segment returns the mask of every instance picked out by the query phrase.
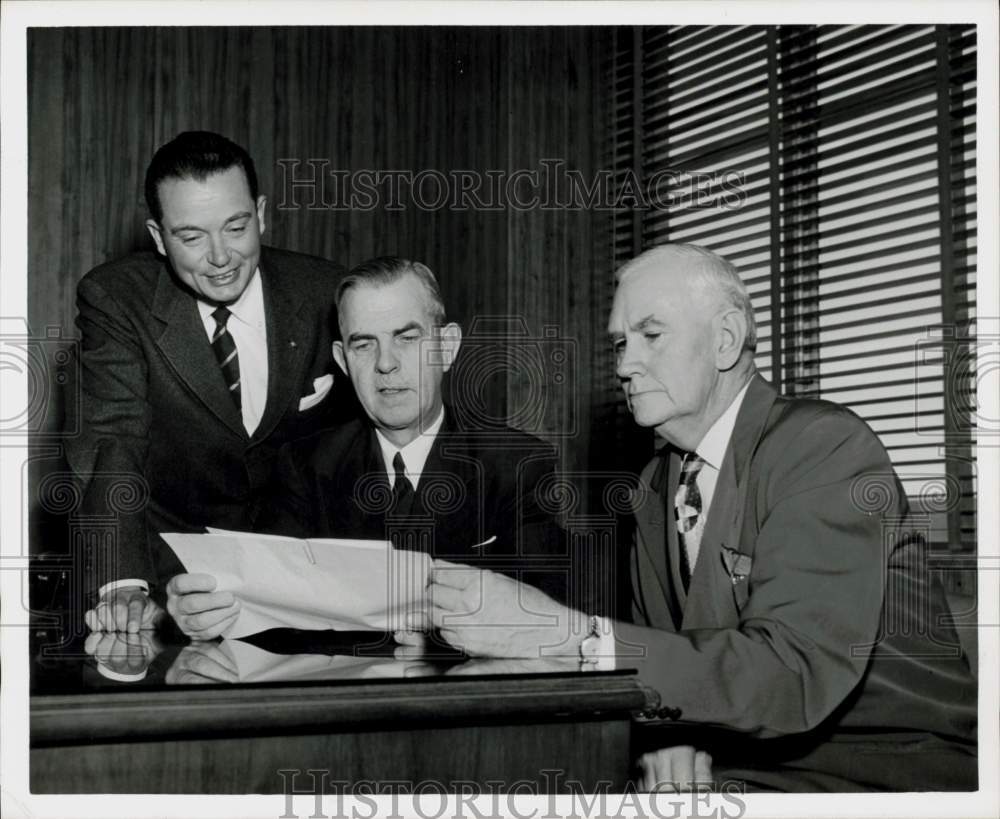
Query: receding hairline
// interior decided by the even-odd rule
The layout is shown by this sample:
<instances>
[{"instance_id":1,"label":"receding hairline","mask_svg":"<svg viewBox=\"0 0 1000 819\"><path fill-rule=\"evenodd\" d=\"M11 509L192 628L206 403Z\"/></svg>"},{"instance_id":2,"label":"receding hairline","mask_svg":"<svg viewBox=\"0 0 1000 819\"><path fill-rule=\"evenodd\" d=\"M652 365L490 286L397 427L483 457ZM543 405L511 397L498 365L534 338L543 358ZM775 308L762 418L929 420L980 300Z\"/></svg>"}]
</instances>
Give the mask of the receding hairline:
<instances>
[{"instance_id":1,"label":"receding hairline","mask_svg":"<svg viewBox=\"0 0 1000 819\"><path fill-rule=\"evenodd\" d=\"M429 319L429 330L443 323L447 316L442 311L443 305L439 303L423 278L411 266L397 274L390 280L356 278L349 281L346 286L339 290L336 308L338 325L343 333L342 319L345 305L351 294L363 290L370 290L377 291L398 285L410 280L416 283L420 292L424 311Z\"/></svg>"}]
</instances>

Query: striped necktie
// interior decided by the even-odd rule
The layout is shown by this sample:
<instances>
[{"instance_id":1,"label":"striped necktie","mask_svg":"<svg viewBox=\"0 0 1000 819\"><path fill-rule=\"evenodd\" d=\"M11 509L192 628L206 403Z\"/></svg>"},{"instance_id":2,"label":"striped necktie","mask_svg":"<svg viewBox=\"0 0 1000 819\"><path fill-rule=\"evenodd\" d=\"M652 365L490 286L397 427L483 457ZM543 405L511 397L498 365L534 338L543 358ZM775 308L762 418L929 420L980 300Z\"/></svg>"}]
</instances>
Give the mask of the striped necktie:
<instances>
[{"instance_id":1,"label":"striped necktie","mask_svg":"<svg viewBox=\"0 0 1000 819\"><path fill-rule=\"evenodd\" d=\"M221 305L213 311L212 316L216 323L216 328L213 334L211 344L229 391L236 405L237 409L241 409L240 378L239 362L235 343L227 328L227 322L232 312L225 305Z\"/></svg>"},{"instance_id":2,"label":"striped necktie","mask_svg":"<svg viewBox=\"0 0 1000 819\"><path fill-rule=\"evenodd\" d=\"M704 523L701 494L697 482L698 475L705 461L696 454L690 452L685 454L681 467L680 477L677 491L675 495L675 517L680 547L681 573L685 588L688 588L698 554Z\"/></svg>"}]
</instances>

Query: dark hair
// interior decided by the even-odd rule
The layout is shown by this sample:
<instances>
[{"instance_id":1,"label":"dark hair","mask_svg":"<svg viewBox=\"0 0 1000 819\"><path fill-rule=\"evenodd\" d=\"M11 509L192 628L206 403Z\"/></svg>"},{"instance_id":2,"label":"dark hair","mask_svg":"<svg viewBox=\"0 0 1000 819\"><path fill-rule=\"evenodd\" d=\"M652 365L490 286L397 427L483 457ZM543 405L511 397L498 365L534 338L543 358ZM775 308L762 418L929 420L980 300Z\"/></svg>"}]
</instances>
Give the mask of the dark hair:
<instances>
[{"instance_id":1,"label":"dark hair","mask_svg":"<svg viewBox=\"0 0 1000 819\"><path fill-rule=\"evenodd\" d=\"M413 274L423 285L428 297L431 317L436 327L446 324L446 312L438 283L432 271L424 264L393 256L384 256L371 259L356 266L340 280L336 293L336 304L339 312L345 293L349 290L360 285L365 285L377 287L389 285L399 280L406 274Z\"/></svg>"},{"instance_id":2,"label":"dark hair","mask_svg":"<svg viewBox=\"0 0 1000 819\"><path fill-rule=\"evenodd\" d=\"M158 223L162 221L162 209L158 193L158 185L164 180L170 178L189 178L199 181L205 180L208 176L239 166L244 172L252 199L256 201L258 194L258 180L253 162L246 150L220 134L207 131L188 131L178 134L175 138L158 149L148 166L145 178L145 197L150 214Z\"/></svg>"}]
</instances>

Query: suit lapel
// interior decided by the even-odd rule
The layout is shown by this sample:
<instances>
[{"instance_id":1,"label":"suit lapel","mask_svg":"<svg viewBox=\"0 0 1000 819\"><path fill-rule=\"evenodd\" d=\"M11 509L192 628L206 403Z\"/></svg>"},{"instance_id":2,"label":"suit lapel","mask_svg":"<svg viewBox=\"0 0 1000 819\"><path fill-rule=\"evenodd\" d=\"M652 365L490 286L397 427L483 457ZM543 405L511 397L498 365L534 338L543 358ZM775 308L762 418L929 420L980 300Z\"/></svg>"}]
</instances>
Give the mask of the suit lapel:
<instances>
[{"instance_id":1,"label":"suit lapel","mask_svg":"<svg viewBox=\"0 0 1000 819\"><path fill-rule=\"evenodd\" d=\"M653 567L660 594L645 593L644 597L652 626L665 627L667 621L672 621L674 629L679 625L683 608L682 587L680 583L673 580L667 557L668 552L672 552L670 564L676 563L677 538L672 516L667 519L665 496L669 488L671 470L676 481L676 465L671 469L671 461L676 460L670 449L663 449L645 470L640 481L640 487L633 497L633 509L637 530L637 543L645 551L647 560ZM655 611L656 605L662 601L666 610Z\"/></svg>"},{"instance_id":2,"label":"suit lapel","mask_svg":"<svg viewBox=\"0 0 1000 819\"><path fill-rule=\"evenodd\" d=\"M247 437L239 411L227 389L198 310L195 298L175 283L166 264L162 264L153 303L153 315L165 324L164 330L156 341L157 346L178 376L192 391L211 413L242 438Z\"/></svg>"},{"instance_id":3,"label":"suit lapel","mask_svg":"<svg viewBox=\"0 0 1000 819\"><path fill-rule=\"evenodd\" d=\"M261 270L267 333L268 363L268 379L267 398L263 415L253 437L254 441L263 440L269 436L292 402L300 400L299 385L306 356L304 348L308 334L308 328L299 313L304 298L287 287L287 281L262 250Z\"/></svg>"},{"instance_id":4,"label":"suit lapel","mask_svg":"<svg viewBox=\"0 0 1000 819\"><path fill-rule=\"evenodd\" d=\"M737 615L730 576L724 565L722 552L723 546L749 555L754 545L741 543L742 523L747 501L746 495L752 456L768 424L768 417L777 396L773 388L759 375L752 379L740 408L721 467L703 535L684 613L683 626L684 630L708 627L718 627L727 615Z\"/></svg>"}]
</instances>

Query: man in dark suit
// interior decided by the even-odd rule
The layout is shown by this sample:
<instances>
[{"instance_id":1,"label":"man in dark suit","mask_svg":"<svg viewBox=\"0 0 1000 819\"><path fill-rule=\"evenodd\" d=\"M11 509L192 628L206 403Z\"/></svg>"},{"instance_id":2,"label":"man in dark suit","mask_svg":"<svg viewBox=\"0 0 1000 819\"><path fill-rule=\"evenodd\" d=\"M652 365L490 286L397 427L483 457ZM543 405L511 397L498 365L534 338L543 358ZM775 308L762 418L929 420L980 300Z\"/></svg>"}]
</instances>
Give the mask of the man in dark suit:
<instances>
[{"instance_id":1,"label":"man in dark suit","mask_svg":"<svg viewBox=\"0 0 1000 819\"><path fill-rule=\"evenodd\" d=\"M245 150L218 134L187 131L158 149L146 174L147 226L158 252L133 255L98 267L84 277L78 287L78 325L82 334L82 435L68 448L72 468L85 480L82 513L117 518L117 538L109 555L93 561L89 577L100 598L86 619L92 629L135 631L158 621L165 580L183 570L158 533L166 531L201 531L207 525L248 530L253 524L280 445L331 423L350 409L354 398L333 385L331 313L339 266L321 259L260 246L265 227L266 197L259 195L254 164Z\"/></svg>"},{"instance_id":2,"label":"man in dark suit","mask_svg":"<svg viewBox=\"0 0 1000 819\"><path fill-rule=\"evenodd\" d=\"M399 547L496 569L541 587L561 597L568 568L562 554L560 531L545 503L549 477L554 474L555 454L551 447L535 437L510 428L484 430L460 429L442 399L442 381L459 351L462 336L460 326L448 320L434 273L421 263L386 256L361 264L342 280L336 293L341 340L334 342L333 353L339 366L348 374L367 417L313 435L282 448L270 501L257 522L257 529L294 536L388 539ZM182 575L170 583L168 608L183 631L193 638L210 639L224 631L237 607L228 593L211 592L205 575Z\"/></svg>"},{"instance_id":3,"label":"man in dark suit","mask_svg":"<svg viewBox=\"0 0 1000 819\"><path fill-rule=\"evenodd\" d=\"M601 661L638 669L641 680L658 694L659 705L640 716L641 783L650 789L665 781L687 783L714 762L714 781L735 780L754 790L959 790L976 788L976 687L952 626L941 586L926 567L921 538L907 529L907 500L884 448L865 422L846 409L825 401L783 399L754 370L755 331L752 304L732 264L699 247L678 245L654 248L621 268L609 326L619 378L636 423L655 429L666 444L643 472L634 502L636 529L631 557L634 623L607 623L596 617L577 645L582 662ZM526 630L518 645L494 646L487 624L515 606L510 581L433 573L434 625L461 614L465 625L452 632L455 644L479 654L537 653L544 636ZM529 597L521 589L520 604L547 611L565 622L582 615ZM478 605L482 587L489 590L490 605Z\"/></svg>"}]
</instances>

